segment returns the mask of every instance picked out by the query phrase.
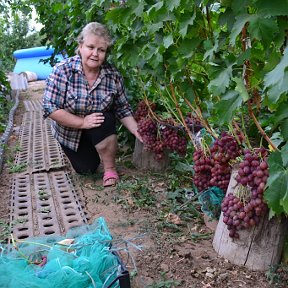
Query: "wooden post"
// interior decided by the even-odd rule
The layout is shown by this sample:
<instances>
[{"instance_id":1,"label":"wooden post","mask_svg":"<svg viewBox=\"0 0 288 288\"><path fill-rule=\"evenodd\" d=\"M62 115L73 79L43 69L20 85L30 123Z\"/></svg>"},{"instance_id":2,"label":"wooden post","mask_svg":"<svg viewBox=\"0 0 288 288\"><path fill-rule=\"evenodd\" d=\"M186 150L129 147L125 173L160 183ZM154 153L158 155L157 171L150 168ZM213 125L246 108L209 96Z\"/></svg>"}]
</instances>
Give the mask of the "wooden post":
<instances>
[{"instance_id":1,"label":"wooden post","mask_svg":"<svg viewBox=\"0 0 288 288\"><path fill-rule=\"evenodd\" d=\"M274 217L269 220L268 218L268 214L261 218L260 223L256 226L248 230L239 230L240 239L234 239L230 237L226 224L223 223L223 214L222 212L216 229L213 241L213 247L218 254L228 260L232 263L238 265L242 265L252 270L264 271L268 270L270 265L274 265L280 262L287 232L288 224L286 217ZM235 193L236 182L235 177L238 171L233 169L230 182L226 193Z\"/></svg>"},{"instance_id":2,"label":"wooden post","mask_svg":"<svg viewBox=\"0 0 288 288\"><path fill-rule=\"evenodd\" d=\"M146 169L154 171L164 171L169 165L169 158L168 153L165 153L163 159L159 160L157 160L156 161L154 152L150 151L144 149L144 145L137 139L136 138L133 156L133 164L139 169Z\"/></svg>"}]
</instances>

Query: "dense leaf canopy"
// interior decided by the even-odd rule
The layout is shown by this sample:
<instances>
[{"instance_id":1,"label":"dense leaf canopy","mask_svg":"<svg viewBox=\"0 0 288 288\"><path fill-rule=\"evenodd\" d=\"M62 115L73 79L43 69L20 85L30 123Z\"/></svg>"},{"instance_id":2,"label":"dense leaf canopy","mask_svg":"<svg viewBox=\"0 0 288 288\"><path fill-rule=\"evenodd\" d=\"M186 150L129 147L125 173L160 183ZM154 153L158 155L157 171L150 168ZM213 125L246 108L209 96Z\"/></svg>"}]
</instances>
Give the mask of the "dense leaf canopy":
<instances>
[{"instance_id":1,"label":"dense leaf canopy","mask_svg":"<svg viewBox=\"0 0 288 288\"><path fill-rule=\"evenodd\" d=\"M136 101L145 97L162 105L166 111L181 121L179 113L196 112L216 134L223 129L228 129L235 121L252 141L248 145L263 146L279 152L279 156L271 156L271 164L278 161L280 165L271 165L271 173L276 176L269 182L282 178L281 182L284 186L288 172L282 158L287 150L288 130L287 94L288 88L288 50L287 46L288 16L288 0L245 0L241 1L223 0L219 1L205 0L132 0L122 1L100 0L50 0L49 5L43 0L30 0L23 3L35 6L40 20L44 27L41 31L47 45L52 44L55 48L55 54L65 50L69 56L73 55L76 47L76 38L83 26L92 20L106 23L114 37L114 46L110 57L123 73L130 91L134 91L133 96ZM269 185L267 199L273 194L273 202L280 206L271 205L273 212L288 211L287 191L280 195L274 185Z\"/></svg>"}]
</instances>

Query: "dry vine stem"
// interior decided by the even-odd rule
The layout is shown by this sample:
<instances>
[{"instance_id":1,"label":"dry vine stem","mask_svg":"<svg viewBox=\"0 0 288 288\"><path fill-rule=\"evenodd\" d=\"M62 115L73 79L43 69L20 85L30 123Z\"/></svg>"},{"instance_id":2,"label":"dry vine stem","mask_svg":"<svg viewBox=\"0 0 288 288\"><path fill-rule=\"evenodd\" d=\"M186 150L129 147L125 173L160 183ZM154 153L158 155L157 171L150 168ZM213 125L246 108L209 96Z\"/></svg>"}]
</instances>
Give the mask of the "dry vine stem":
<instances>
[{"instance_id":1,"label":"dry vine stem","mask_svg":"<svg viewBox=\"0 0 288 288\"><path fill-rule=\"evenodd\" d=\"M249 114L257 128L260 133L274 150L278 150L271 140L262 128L253 112L252 106L251 99L247 101L248 109ZM243 71L243 76L244 84L248 92L250 89L250 75L251 77L250 61L246 60L244 64ZM249 36L247 36L247 26L248 24L246 23L242 30L241 41L242 39L242 47L243 51L246 51L247 47L250 47L251 45ZM253 93L255 94L259 94L258 91L254 91L258 93Z\"/></svg>"},{"instance_id":2,"label":"dry vine stem","mask_svg":"<svg viewBox=\"0 0 288 288\"><path fill-rule=\"evenodd\" d=\"M177 111L179 114L181 118L183 125L185 128L186 132L187 132L190 139L194 148L195 148L196 150L197 146L191 134L191 132L189 128L188 128L182 113L181 109L180 109L178 104L177 101L175 94L174 87L172 83L173 82L170 82L171 94L173 98L173 100L175 104Z\"/></svg>"},{"instance_id":3,"label":"dry vine stem","mask_svg":"<svg viewBox=\"0 0 288 288\"><path fill-rule=\"evenodd\" d=\"M185 98L184 99L186 103L193 112L195 112L198 118L200 119L201 123L211 136L216 139L218 138L216 134L214 133L205 119L203 118L202 113L199 107L198 106L196 110L189 101Z\"/></svg>"}]
</instances>

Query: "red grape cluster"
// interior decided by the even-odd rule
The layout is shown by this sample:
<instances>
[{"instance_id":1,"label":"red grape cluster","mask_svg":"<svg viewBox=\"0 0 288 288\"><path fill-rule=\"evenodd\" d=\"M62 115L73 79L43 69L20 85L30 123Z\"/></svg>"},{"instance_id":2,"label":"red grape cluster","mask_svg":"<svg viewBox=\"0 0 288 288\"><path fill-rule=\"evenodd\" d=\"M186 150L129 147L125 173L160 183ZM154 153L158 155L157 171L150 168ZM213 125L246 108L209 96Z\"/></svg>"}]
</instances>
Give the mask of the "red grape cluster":
<instances>
[{"instance_id":1,"label":"red grape cluster","mask_svg":"<svg viewBox=\"0 0 288 288\"><path fill-rule=\"evenodd\" d=\"M244 151L244 160L239 165L238 173L235 179L238 184L238 190L235 194L229 193L224 199L222 203L223 221L228 227L230 237L235 238L239 238L238 230L251 227L258 224L261 216L263 216L267 211L267 206L264 202L263 197L264 192L269 173L267 161L267 151L262 148L252 151L248 150Z\"/></svg>"},{"instance_id":2,"label":"red grape cluster","mask_svg":"<svg viewBox=\"0 0 288 288\"><path fill-rule=\"evenodd\" d=\"M211 176L210 185L218 187L225 191L227 190L231 175L231 166L229 162L236 159L241 153L241 148L233 136L228 134L227 132L222 132L221 136L214 142L210 150L211 151L212 163L213 167L211 170Z\"/></svg>"},{"instance_id":3,"label":"red grape cluster","mask_svg":"<svg viewBox=\"0 0 288 288\"><path fill-rule=\"evenodd\" d=\"M170 125L165 126L165 124L161 124L161 129L158 129L157 122L152 120L151 118L142 118L138 123L138 132L142 137L145 149L155 152L155 158L160 161L164 156L165 149L166 150L174 151L183 157L186 153L187 145L187 140L183 134L182 136L180 130Z\"/></svg>"},{"instance_id":4,"label":"red grape cluster","mask_svg":"<svg viewBox=\"0 0 288 288\"><path fill-rule=\"evenodd\" d=\"M210 149L209 153L209 157L205 155L202 150L196 150L193 155L194 165L194 175L193 179L194 183L198 190L200 192L207 188L215 186L220 188L224 191L226 191L230 180L232 167L231 169L230 161L236 159L241 153L241 148L233 136L230 135L225 132L223 132L219 138L215 141Z\"/></svg>"},{"instance_id":5,"label":"red grape cluster","mask_svg":"<svg viewBox=\"0 0 288 288\"><path fill-rule=\"evenodd\" d=\"M185 119L185 122L187 126L193 134L195 134L201 130L203 128L201 122L197 117L192 115L192 113L188 113L188 114Z\"/></svg>"},{"instance_id":6,"label":"red grape cluster","mask_svg":"<svg viewBox=\"0 0 288 288\"><path fill-rule=\"evenodd\" d=\"M212 165L210 155L205 155L204 151L200 149L195 151L193 154L194 172L193 181L199 192L200 192L210 187L211 173Z\"/></svg>"},{"instance_id":7,"label":"red grape cluster","mask_svg":"<svg viewBox=\"0 0 288 288\"><path fill-rule=\"evenodd\" d=\"M163 143L168 150L173 151L174 151L183 157L186 153L187 147L187 138L182 135L181 135L179 130L174 128L170 126L162 126L161 133L161 135Z\"/></svg>"},{"instance_id":8,"label":"red grape cluster","mask_svg":"<svg viewBox=\"0 0 288 288\"><path fill-rule=\"evenodd\" d=\"M156 105L157 104L153 103L148 102L149 106L148 106L144 100L143 100L138 103L137 108L134 114L134 117L137 122L141 120L142 118L146 118L148 116L149 112L149 108L150 106L151 111L155 111L156 109Z\"/></svg>"},{"instance_id":9,"label":"red grape cluster","mask_svg":"<svg viewBox=\"0 0 288 288\"><path fill-rule=\"evenodd\" d=\"M158 130L156 122L149 118L142 118L138 123L138 131L139 133L142 137L144 144L145 149L146 149L155 153L155 158L158 160L162 159L164 155L164 147L163 143L159 140L157 136Z\"/></svg>"}]
</instances>

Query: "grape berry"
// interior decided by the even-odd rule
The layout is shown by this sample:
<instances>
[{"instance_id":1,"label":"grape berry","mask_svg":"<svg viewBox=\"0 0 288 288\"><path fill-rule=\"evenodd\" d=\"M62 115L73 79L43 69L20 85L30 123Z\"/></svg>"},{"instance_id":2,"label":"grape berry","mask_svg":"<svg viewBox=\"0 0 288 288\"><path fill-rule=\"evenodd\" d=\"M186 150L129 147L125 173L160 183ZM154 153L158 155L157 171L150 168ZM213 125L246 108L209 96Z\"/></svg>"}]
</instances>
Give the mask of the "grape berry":
<instances>
[{"instance_id":1,"label":"grape berry","mask_svg":"<svg viewBox=\"0 0 288 288\"><path fill-rule=\"evenodd\" d=\"M238 231L242 229L252 227L258 224L261 216L262 216L266 213L268 208L263 199L263 196L266 184L269 174L267 160L267 150L260 148L253 151L247 150L244 153L244 160L239 165L238 173L235 178L238 184L238 189L235 194L229 193L224 199L222 203L223 221L228 227L230 237L235 238L239 238L239 234Z\"/></svg>"}]
</instances>

